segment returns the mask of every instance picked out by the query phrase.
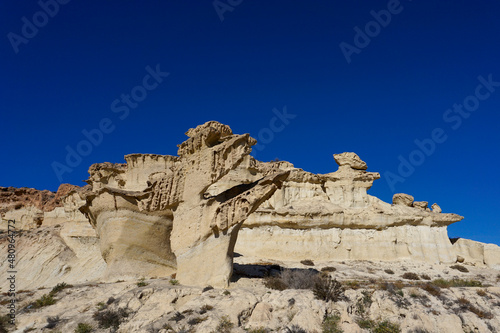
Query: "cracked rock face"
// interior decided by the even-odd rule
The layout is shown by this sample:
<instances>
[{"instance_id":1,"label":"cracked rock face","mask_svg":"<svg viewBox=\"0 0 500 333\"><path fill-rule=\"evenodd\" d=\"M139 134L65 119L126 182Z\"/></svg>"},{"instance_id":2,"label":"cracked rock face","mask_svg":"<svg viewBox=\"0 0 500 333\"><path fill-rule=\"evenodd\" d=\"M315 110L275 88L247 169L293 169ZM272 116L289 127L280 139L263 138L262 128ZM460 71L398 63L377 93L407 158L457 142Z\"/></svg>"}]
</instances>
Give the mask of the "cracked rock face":
<instances>
[{"instance_id":1,"label":"cracked rock face","mask_svg":"<svg viewBox=\"0 0 500 333\"><path fill-rule=\"evenodd\" d=\"M280 187L289 172L280 170L247 184L237 184L216 195L206 191L240 164L249 154L256 141L247 134L235 135L227 125L212 121L189 130L186 135L190 138L178 146L178 157L146 154L126 155L126 164L103 163L91 166L88 183L92 185L92 191L85 195L86 204L82 209L96 229L100 242L101 252L108 265L108 274L127 275L167 275L175 272L182 284L227 286L232 272L232 253L241 224L266 200Z\"/></svg>"}]
</instances>

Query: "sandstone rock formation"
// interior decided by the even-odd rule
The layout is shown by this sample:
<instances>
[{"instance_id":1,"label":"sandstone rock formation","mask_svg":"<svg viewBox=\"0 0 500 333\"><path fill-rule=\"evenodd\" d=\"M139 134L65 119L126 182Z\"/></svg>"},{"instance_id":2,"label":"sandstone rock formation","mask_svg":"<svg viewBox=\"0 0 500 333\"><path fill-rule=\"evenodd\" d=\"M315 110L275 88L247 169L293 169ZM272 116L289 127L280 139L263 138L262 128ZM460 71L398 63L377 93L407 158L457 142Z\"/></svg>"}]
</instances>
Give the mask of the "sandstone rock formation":
<instances>
[{"instance_id":1,"label":"sandstone rock formation","mask_svg":"<svg viewBox=\"0 0 500 333\"><path fill-rule=\"evenodd\" d=\"M228 126L212 121L189 130L186 135L190 138L179 145L178 156L147 155L137 154L126 156L127 164L114 164L106 163L93 165L89 170L90 176L88 181L93 190L83 196L87 203L82 209L99 235L101 251L104 259L108 264L109 273L124 275L151 274L166 275L175 272L182 283L193 285L227 285L232 271L232 253L239 229L247 217L275 192L288 175L287 171L278 171L248 184L240 183L216 195L209 194L206 190L239 165L250 152L256 141L247 134L235 136Z\"/></svg>"},{"instance_id":2,"label":"sandstone rock formation","mask_svg":"<svg viewBox=\"0 0 500 333\"><path fill-rule=\"evenodd\" d=\"M457 254L457 261L475 265L479 266L483 266L485 265L493 268L500 269L500 246L493 244L487 244L471 240L460 238L453 245L454 250Z\"/></svg>"},{"instance_id":3,"label":"sandstone rock formation","mask_svg":"<svg viewBox=\"0 0 500 333\"><path fill-rule=\"evenodd\" d=\"M82 188L63 184L57 193L27 189L1 189L0 196L3 200L3 218L15 218L24 229L34 229L62 225L64 243L83 261L96 264L96 276L109 281L146 276L169 276L175 273L180 282L189 285L227 286L232 270L233 251L254 260L300 261L306 259L318 261L367 260L396 261L407 260L434 263L453 263L461 256L465 264L498 267L498 247L471 241L461 240L452 246L447 234L447 226L463 218L457 214L442 214L439 205L434 204L431 212L426 201L416 201L408 194L394 194L392 205L367 194L374 181L380 178L379 173L367 171L367 164L355 153L334 154L339 170L326 174L314 174L295 167L289 162L261 162L248 155L256 141L247 134L235 135L228 126L212 121L191 129L186 134L189 138L178 146L178 156L147 154L132 154L125 156L126 163L101 163L90 166L88 185ZM97 248L107 265L86 256L95 255ZM37 278L36 274L26 279L32 283ZM63 259L61 265L74 265ZM87 245L81 245L83 239L88 239Z\"/></svg>"},{"instance_id":4,"label":"sandstone rock formation","mask_svg":"<svg viewBox=\"0 0 500 333\"><path fill-rule=\"evenodd\" d=\"M412 208L413 197L405 194L395 194L393 206L367 194L374 180L380 178L379 174L363 170L365 163L351 153L333 155L340 168L335 172L322 175L317 175L295 168L288 162L266 163L251 161L244 171L243 167L237 169L242 179L247 179L252 172L258 177L269 169L290 171L290 175L279 190L247 219L241 230L235 251L245 256L250 256L264 260L301 260L305 259L322 260L401 260L408 259L427 262L454 262L457 256L448 238L446 227L450 224L462 220L461 216L454 214L440 214L423 209L423 203ZM237 178L234 174L230 176L231 180Z\"/></svg>"},{"instance_id":5,"label":"sandstone rock formation","mask_svg":"<svg viewBox=\"0 0 500 333\"><path fill-rule=\"evenodd\" d=\"M89 223L85 216L78 210L82 203L81 200L78 205L72 203L76 197L69 198L70 192L79 192L85 190L75 185L65 184L61 184L56 193L46 190L38 190L30 188L26 188L0 187L0 212L3 220L16 220L16 226L18 229L27 230L45 226L55 225L69 221L79 221L85 223ZM1 223L0 229L6 229L6 223Z\"/></svg>"}]
</instances>

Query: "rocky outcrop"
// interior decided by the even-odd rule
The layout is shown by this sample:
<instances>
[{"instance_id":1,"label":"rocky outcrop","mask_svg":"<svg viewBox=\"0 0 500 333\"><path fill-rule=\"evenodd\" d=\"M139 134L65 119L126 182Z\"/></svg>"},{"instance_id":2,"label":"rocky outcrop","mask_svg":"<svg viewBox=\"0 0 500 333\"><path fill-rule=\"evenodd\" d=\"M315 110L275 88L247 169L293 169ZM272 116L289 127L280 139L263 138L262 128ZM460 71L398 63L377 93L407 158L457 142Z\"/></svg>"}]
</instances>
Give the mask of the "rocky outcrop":
<instances>
[{"instance_id":1,"label":"rocky outcrop","mask_svg":"<svg viewBox=\"0 0 500 333\"><path fill-rule=\"evenodd\" d=\"M88 181L93 190L84 195L87 204L81 209L88 217L95 228L100 241L101 252L108 265L108 274L150 275L154 274L163 276L175 272L182 283L193 285L227 285L232 271L232 254L239 229L248 216L252 213L279 188L282 182L288 175L287 171L278 171L262 177L249 184L239 183L218 193L206 191L239 165L248 155L256 141L247 134L235 136L228 126L212 121L189 130L186 135L190 138L178 146L178 156L146 155L139 154L127 155L127 164L114 164L106 163L93 165L89 170L90 176Z\"/></svg>"},{"instance_id":2,"label":"rocky outcrop","mask_svg":"<svg viewBox=\"0 0 500 333\"><path fill-rule=\"evenodd\" d=\"M57 207L62 207L62 198L66 196L71 191L79 187L78 186L67 184L61 184L56 193L46 190L38 190L31 188L0 187L0 213L4 214L9 211L16 210L28 207L35 207L39 210L46 212L51 211Z\"/></svg>"},{"instance_id":3,"label":"rocky outcrop","mask_svg":"<svg viewBox=\"0 0 500 333\"><path fill-rule=\"evenodd\" d=\"M58 226L46 227L23 231L16 235L16 256L15 261L17 274L16 279L16 291L42 287L51 287L63 282L75 284L103 280L106 264L101 257L95 232L88 222L83 223L69 221ZM6 233L0 233L0 252L6 253L10 243ZM8 266L9 262L3 259L0 263L0 271L5 272L10 270ZM2 291L8 290L8 280L0 281L0 287Z\"/></svg>"},{"instance_id":4,"label":"rocky outcrop","mask_svg":"<svg viewBox=\"0 0 500 333\"><path fill-rule=\"evenodd\" d=\"M485 265L493 268L500 269L500 246L493 244L487 244L471 240L460 238L453 245L454 250L457 255L457 261L472 265L483 266Z\"/></svg>"},{"instance_id":5,"label":"rocky outcrop","mask_svg":"<svg viewBox=\"0 0 500 333\"><path fill-rule=\"evenodd\" d=\"M392 205L366 193L374 181L380 177L378 173L368 172L363 169L365 164L356 154L354 158L352 153L333 155L340 168L335 172L322 175L311 174L284 162L272 163L255 162L255 167L240 171L244 180L253 169L257 170L256 175L265 173L270 169L290 170L290 175L279 190L247 219L240 233L235 251L245 256L252 256L260 259L297 260L311 259L316 260L400 260L409 259L430 262L455 262L456 255L448 238L446 226L464 218L455 214L440 214L424 209L424 204L419 203L413 208L414 197L404 194L395 194Z\"/></svg>"},{"instance_id":6,"label":"rocky outcrop","mask_svg":"<svg viewBox=\"0 0 500 333\"><path fill-rule=\"evenodd\" d=\"M50 226L70 221L78 221L84 223L89 223L85 216L78 210L82 203L80 199L76 199L76 193L88 190L74 185L66 184L61 184L56 193L46 190L38 190L30 188L0 188L0 212L4 221L11 220L15 220L17 229L26 230L37 228L42 226ZM6 223L1 223L0 229L6 229Z\"/></svg>"}]
</instances>

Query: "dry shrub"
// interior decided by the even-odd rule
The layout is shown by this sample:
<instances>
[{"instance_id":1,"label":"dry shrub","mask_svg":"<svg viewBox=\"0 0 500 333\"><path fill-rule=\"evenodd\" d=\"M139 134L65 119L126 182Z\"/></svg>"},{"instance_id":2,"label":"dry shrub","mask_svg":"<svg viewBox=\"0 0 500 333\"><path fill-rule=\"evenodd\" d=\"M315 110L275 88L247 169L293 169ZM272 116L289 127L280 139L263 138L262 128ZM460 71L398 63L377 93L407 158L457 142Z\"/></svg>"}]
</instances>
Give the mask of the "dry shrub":
<instances>
[{"instance_id":1,"label":"dry shrub","mask_svg":"<svg viewBox=\"0 0 500 333\"><path fill-rule=\"evenodd\" d=\"M411 272L405 272L401 277L405 279L412 280L420 280L419 276L418 275L418 274Z\"/></svg>"},{"instance_id":2,"label":"dry shrub","mask_svg":"<svg viewBox=\"0 0 500 333\"><path fill-rule=\"evenodd\" d=\"M308 259L307 260L303 260L300 262L304 265L309 266L313 266L315 265L313 261Z\"/></svg>"},{"instance_id":3,"label":"dry shrub","mask_svg":"<svg viewBox=\"0 0 500 333\"><path fill-rule=\"evenodd\" d=\"M321 270L321 272L335 272L336 270L336 268L331 266L326 266L328 267L323 267Z\"/></svg>"},{"instance_id":4,"label":"dry shrub","mask_svg":"<svg viewBox=\"0 0 500 333\"><path fill-rule=\"evenodd\" d=\"M285 269L280 272L278 276L274 277L270 277L265 280L265 286L271 289L281 290L290 289L313 289L313 288L318 277L318 272L314 270Z\"/></svg>"},{"instance_id":5,"label":"dry shrub","mask_svg":"<svg viewBox=\"0 0 500 333\"><path fill-rule=\"evenodd\" d=\"M340 282L335 279L333 279L329 276L321 276L316 279L313 290L314 294L318 299L326 301L326 302L331 301L336 302L343 298L345 289Z\"/></svg>"},{"instance_id":6,"label":"dry shrub","mask_svg":"<svg viewBox=\"0 0 500 333\"><path fill-rule=\"evenodd\" d=\"M423 285L418 286L422 289L426 291L430 294L436 297L438 297L441 295L441 291L440 287L437 286L432 284L433 283L427 283Z\"/></svg>"},{"instance_id":7,"label":"dry shrub","mask_svg":"<svg viewBox=\"0 0 500 333\"><path fill-rule=\"evenodd\" d=\"M458 270L461 272L462 272L466 273L470 271L464 266L457 264L453 265L449 267L456 270Z\"/></svg>"}]
</instances>

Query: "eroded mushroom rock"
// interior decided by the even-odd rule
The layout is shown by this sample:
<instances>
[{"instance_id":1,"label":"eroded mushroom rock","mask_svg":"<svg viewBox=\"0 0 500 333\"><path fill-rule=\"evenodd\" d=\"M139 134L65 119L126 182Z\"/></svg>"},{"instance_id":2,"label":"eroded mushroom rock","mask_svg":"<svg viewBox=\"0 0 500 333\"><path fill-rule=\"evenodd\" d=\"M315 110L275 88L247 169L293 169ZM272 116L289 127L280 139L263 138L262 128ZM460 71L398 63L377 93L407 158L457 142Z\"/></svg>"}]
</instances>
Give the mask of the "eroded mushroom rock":
<instances>
[{"instance_id":1,"label":"eroded mushroom rock","mask_svg":"<svg viewBox=\"0 0 500 333\"><path fill-rule=\"evenodd\" d=\"M211 121L185 132L189 138L178 146L178 156L140 154L126 155L126 164L103 163L91 166L88 183L92 185L92 191L85 195L86 205L81 209L86 213L98 233L102 256L108 264L109 275L166 275L175 272L182 284L195 285L227 286L232 272L232 255L238 232L243 222L280 187L289 172L280 170L246 184L239 181L216 195L207 190L245 160L256 141L247 134L235 135L228 126Z\"/></svg>"},{"instance_id":2,"label":"eroded mushroom rock","mask_svg":"<svg viewBox=\"0 0 500 333\"><path fill-rule=\"evenodd\" d=\"M348 166L353 169L358 170L366 170L367 168L367 164L363 161L360 158L356 153L350 152L344 152L346 153L336 154L333 155L336 162L339 166Z\"/></svg>"}]
</instances>

